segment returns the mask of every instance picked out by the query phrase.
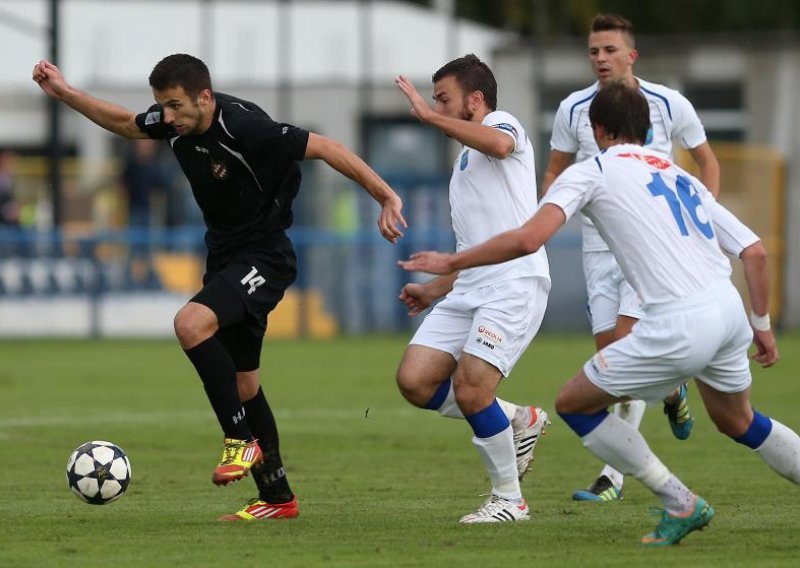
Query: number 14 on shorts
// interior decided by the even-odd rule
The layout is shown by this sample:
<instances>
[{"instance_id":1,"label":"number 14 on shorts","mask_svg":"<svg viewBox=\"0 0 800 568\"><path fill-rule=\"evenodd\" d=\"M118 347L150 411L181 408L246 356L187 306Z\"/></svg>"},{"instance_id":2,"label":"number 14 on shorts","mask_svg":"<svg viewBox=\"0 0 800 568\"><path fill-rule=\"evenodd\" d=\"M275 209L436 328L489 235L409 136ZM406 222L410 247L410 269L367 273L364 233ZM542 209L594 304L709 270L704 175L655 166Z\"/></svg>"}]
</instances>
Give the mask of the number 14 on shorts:
<instances>
[{"instance_id":1,"label":"number 14 on shorts","mask_svg":"<svg viewBox=\"0 0 800 568\"><path fill-rule=\"evenodd\" d=\"M266 283L266 281L264 277L258 274L258 270L252 265L250 272L241 280L241 284L249 286L247 291L248 295L253 294L258 287Z\"/></svg>"}]
</instances>

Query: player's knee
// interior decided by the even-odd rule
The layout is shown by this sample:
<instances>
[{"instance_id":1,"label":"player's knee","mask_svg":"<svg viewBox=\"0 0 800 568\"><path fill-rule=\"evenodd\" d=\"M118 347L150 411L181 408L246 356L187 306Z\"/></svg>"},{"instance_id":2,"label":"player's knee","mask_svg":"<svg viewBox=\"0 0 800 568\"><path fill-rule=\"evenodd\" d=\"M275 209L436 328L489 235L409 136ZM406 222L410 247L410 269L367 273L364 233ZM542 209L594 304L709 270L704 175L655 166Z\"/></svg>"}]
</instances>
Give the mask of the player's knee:
<instances>
[{"instance_id":1,"label":"player's knee","mask_svg":"<svg viewBox=\"0 0 800 568\"><path fill-rule=\"evenodd\" d=\"M237 387L240 399L243 403L251 400L257 396L260 385L257 375L255 377L243 376L237 373Z\"/></svg>"},{"instance_id":2,"label":"player's knee","mask_svg":"<svg viewBox=\"0 0 800 568\"><path fill-rule=\"evenodd\" d=\"M563 389L558 393L555 403L555 410L559 415L566 414L572 414L579 413L581 409L576 403L568 392Z\"/></svg>"},{"instance_id":3,"label":"player's knee","mask_svg":"<svg viewBox=\"0 0 800 568\"><path fill-rule=\"evenodd\" d=\"M212 336L214 332L204 320L194 311L184 306L176 315L174 319L174 331L181 345L185 349L190 349Z\"/></svg>"},{"instance_id":4,"label":"player's knee","mask_svg":"<svg viewBox=\"0 0 800 568\"><path fill-rule=\"evenodd\" d=\"M469 416L482 410L491 404L495 398L495 394L493 390L464 381L454 380L453 387L454 397L457 405L465 416Z\"/></svg>"},{"instance_id":5,"label":"player's knee","mask_svg":"<svg viewBox=\"0 0 800 568\"><path fill-rule=\"evenodd\" d=\"M239 397L242 402L246 402L252 400L256 396L258 392L257 388L254 389L247 386L238 385L238 389Z\"/></svg>"},{"instance_id":6,"label":"player's knee","mask_svg":"<svg viewBox=\"0 0 800 568\"><path fill-rule=\"evenodd\" d=\"M753 411L749 406L732 408L730 406L720 407L713 406L707 406L709 412L709 416L719 432L725 435L735 439L745 434L753 420Z\"/></svg>"},{"instance_id":7,"label":"player's knee","mask_svg":"<svg viewBox=\"0 0 800 568\"><path fill-rule=\"evenodd\" d=\"M191 341L193 330L190 319L186 315L182 309L175 316L173 323L174 331L176 336L183 347L187 348Z\"/></svg>"},{"instance_id":8,"label":"player's knee","mask_svg":"<svg viewBox=\"0 0 800 568\"><path fill-rule=\"evenodd\" d=\"M414 373L409 371L405 366L401 366L396 373L396 383L401 394L410 404L420 407L424 407L427 401L421 387L421 382L418 376Z\"/></svg>"},{"instance_id":9,"label":"player's knee","mask_svg":"<svg viewBox=\"0 0 800 568\"><path fill-rule=\"evenodd\" d=\"M732 416L716 417L712 416L712 420L719 432L734 439L736 439L744 435L747 431L751 423L752 417L742 415L740 416Z\"/></svg>"}]
</instances>

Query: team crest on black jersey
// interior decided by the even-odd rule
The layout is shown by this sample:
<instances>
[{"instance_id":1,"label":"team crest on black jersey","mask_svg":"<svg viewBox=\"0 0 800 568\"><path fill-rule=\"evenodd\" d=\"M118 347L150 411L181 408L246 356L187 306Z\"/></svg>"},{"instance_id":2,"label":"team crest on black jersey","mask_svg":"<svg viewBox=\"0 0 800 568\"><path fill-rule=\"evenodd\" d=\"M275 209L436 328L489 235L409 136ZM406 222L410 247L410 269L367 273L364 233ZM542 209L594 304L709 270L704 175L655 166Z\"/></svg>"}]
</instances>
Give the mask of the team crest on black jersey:
<instances>
[{"instance_id":1,"label":"team crest on black jersey","mask_svg":"<svg viewBox=\"0 0 800 568\"><path fill-rule=\"evenodd\" d=\"M228 169L226 163L222 161L218 161L212 160L211 165L212 173L215 178L221 180L227 178L228 174Z\"/></svg>"}]
</instances>

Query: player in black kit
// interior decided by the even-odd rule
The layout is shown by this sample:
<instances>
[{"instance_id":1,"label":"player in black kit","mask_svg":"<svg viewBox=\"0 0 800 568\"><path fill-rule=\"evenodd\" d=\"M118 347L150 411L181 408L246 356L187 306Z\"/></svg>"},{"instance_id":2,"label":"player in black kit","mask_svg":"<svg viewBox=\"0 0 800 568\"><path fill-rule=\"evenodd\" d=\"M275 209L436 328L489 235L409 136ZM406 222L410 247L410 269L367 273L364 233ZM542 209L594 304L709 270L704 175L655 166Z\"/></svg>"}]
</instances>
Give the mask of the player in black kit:
<instances>
[{"instance_id":1,"label":"player in black kit","mask_svg":"<svg viewBox=\"0 0 800 568\"><path fill-rule=\"evenodd\" d=\"M156 102L147 112L138 115L113 103L95 98L69 85L57 67L43 60L33 68L33 78L47 95L66 104L109 131L128 138L151 138L167 140L187 178L206 223L207 266L202 289L175 315L175 331L180 344L199 375L224 433L224 454L211 479L218 486L243 478L251 469L260 494L237 513L220 517L224 520L287 518L298 516L297 500L288 483L280 455L276 422L259 383L260 352L268 316L297 276L294 249L285 231L292 223L291 205L301 183L298 160L319 158L363 187L383 207L378 222L381 234L394 244L405 225L400 197L365 163L340 143L291 125L275 122L254 103L213 91L209 71L202 61L190 55L177 54L166 57L154 67L149 79Z\"/></svg>"}]
</instances>

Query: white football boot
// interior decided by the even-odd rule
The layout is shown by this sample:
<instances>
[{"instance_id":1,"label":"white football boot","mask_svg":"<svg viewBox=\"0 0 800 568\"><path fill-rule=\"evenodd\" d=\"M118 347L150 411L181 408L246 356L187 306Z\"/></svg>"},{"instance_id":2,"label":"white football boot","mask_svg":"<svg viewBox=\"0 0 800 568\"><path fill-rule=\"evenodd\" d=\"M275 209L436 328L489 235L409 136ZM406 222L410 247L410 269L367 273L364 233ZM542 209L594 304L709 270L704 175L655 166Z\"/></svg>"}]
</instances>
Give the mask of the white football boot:
<instances>
[{"instance_id":1,"label":"white football boot","mask_svg":"<svg viewBox=\"0 0 800 568\"><path fill-rule=\"evenodd\" d=\"M504 498L495 495L491 495L488 500L473 513L463 516L460 520L461 524L493 523L502 522L525 521L530 519L529 508L524 498L520 503L516 503Z\"/></svg>"}]
</instances>

